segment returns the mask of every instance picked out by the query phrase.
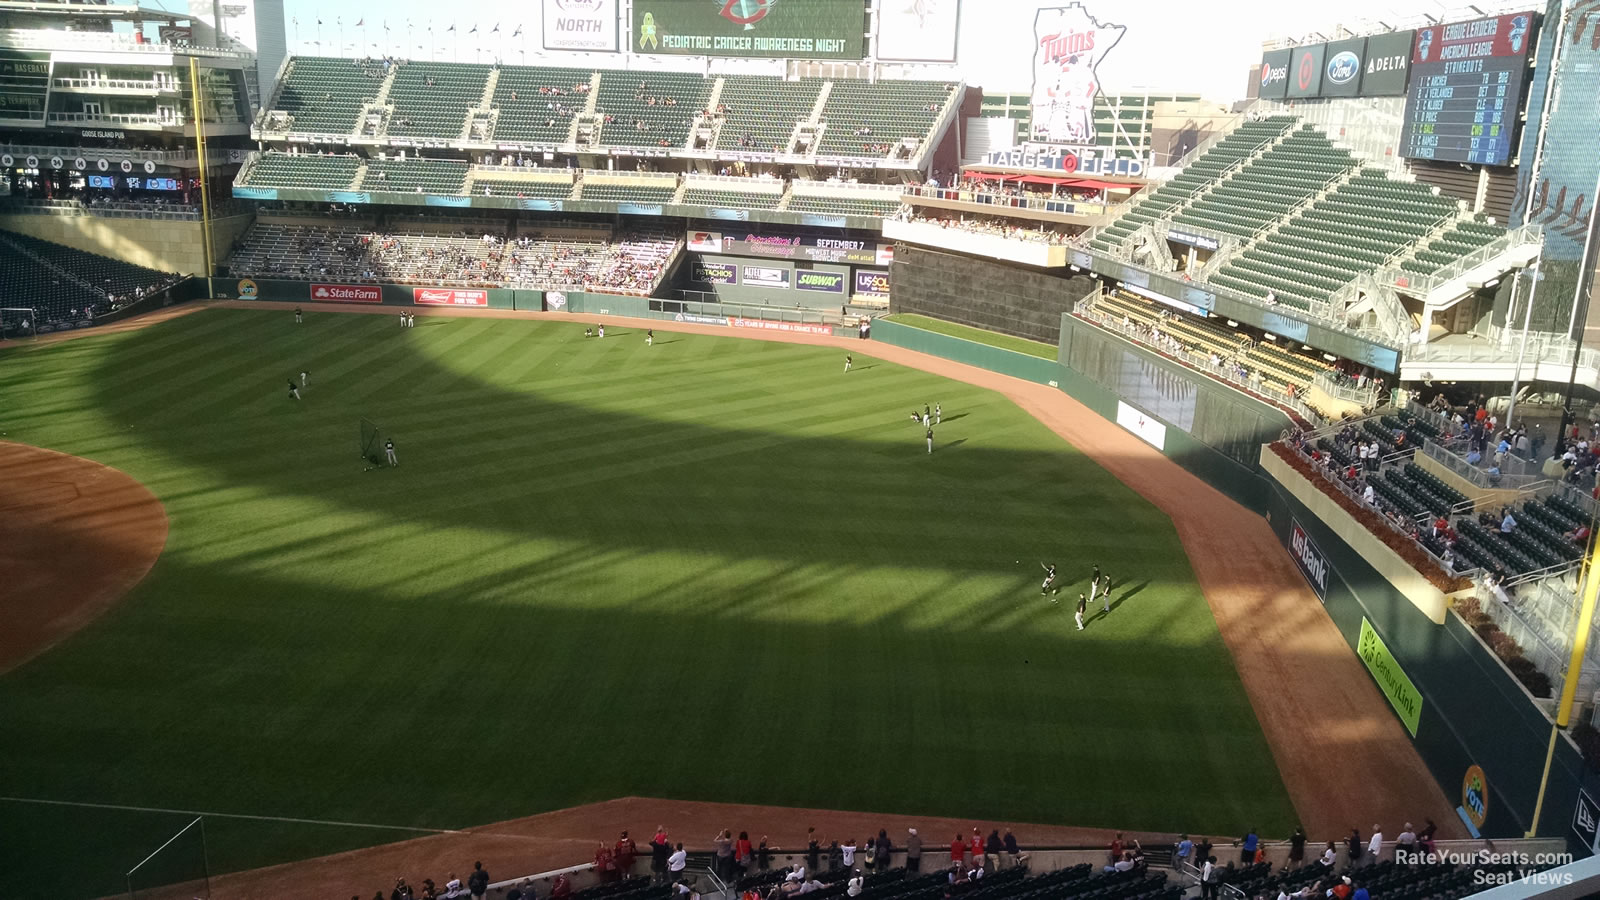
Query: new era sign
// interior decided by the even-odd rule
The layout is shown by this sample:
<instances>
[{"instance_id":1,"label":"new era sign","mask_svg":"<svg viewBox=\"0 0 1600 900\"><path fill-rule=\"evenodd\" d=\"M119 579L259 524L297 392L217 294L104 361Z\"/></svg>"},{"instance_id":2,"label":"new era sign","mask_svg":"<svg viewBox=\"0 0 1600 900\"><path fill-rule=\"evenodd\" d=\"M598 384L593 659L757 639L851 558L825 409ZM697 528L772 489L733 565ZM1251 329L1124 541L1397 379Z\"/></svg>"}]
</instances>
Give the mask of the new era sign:
<instances>
[{"instance_id":1,"label":"new era sign","mask_svg":"<svg viewBox=\"0 0 1600 900\"><path fill-rule=\"evenodd\" d=\"M1580 843L1592 851L1600 852L1597 848L1597 837L1600 837L1600 805L1585 790L1581 790L1576 806L1572 823L1572 828Z\"/></svg>"}]
</instances>

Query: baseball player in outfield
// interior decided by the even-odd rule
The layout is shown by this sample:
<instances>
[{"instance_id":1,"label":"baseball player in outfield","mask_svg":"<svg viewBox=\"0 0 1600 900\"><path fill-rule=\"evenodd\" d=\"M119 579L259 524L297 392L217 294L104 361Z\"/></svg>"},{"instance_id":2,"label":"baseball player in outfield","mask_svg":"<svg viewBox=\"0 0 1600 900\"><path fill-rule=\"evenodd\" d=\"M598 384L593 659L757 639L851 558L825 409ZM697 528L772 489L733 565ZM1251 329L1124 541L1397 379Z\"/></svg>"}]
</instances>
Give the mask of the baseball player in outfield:
<instances>
[{"instance_id":1,"label":"baseball player in outfield","mask_svg":"<svg viewBox=\"0 0 1600 900\"><path fill-rule=\"evenodd\" d=\"M386 462L391 466L396 466L398 465L394 442L386 439L385 448Z\"/></svg>"},{"instance_id":2,"label":"baseball player in outfield","mask_svg":"<svg viewBox=\"0 0 1600 900\"><path fill-rule=\"evenodd\" d=\"M1110 597L1112 580L1108 574L1099 575L1101 597L1102 599L1104 612L1108 614L1110 611Z\"/></svg>"},{"instance_id":3,"label":"baseball player in outfield","mask_svg":"<svg viewBox=\"0 0 1600 900\"><path fill-rule=\"evenodd\" d=\"M1096 597L1100 585L1101 577L1101 571L1097 564L1092 567L1091 589L1088 595L1088 599L1091 604Z\"/></svg>"},{"instance_id":4,"label":"baseball player in outfield","mask_svg":"<svg viewBox=\"0 0 1600 900\"><path fill-rule=\"evenodd\" d=\"M1058 592L1058 588L1055 585L1057 575L1056 566L1053 564L1040 563L1047 573L1041 587L1041 596ZM1053 599L1052 602L1059 602Z\"/></svg>"},{"instance_id":5,"label":"baseball player in outfield","mask_svg":"<svg viewBox=\"0 0 1600 900\"><path fill-rule=\"evenodd\" d=\"M300 374L300 384L302 388L308 386L308 371L303 370Z\"/></svg>"},{"instance_id":6,"label":"baseball player in outfield","mask_svg":"<svg viewBox=\"0 0 1600 900\"><path fill-rule=\"evenodd\" d=\"M928 424L926 430L926 438L928 453L931 454L933 450L933 446L934 432L931 424Z\"/></svg>"},{"instance_id":7,"label":"baseball player in outfield","mask_svg":"<svg viewBox=\"0 0 1600 900\"><path fill-rule=\"evenodd\" d=\"M288 380L288 387L290 398L297 401L301 399L297 385L295 384L293 380Z\"/></svg>"},{"instance_id":8,"label":"baseball player in outfield","mask_svg":"<svg viewBox=\"0 0 1600 900\"><path fill-rule=\"evenodd\" d=\"M649 329L651 330L647 330L646 337L646 341L647 347L653 345L653 329Z\"/></svg>"},{"instance_id":9,"label":"baseball player in outfield","mask_svg":"<svg viewBox=\"0 0 1600 900\"><path fill-rule=\"evenodd\" d=\"M844 367L844 373L848 373L851 369L853 363L853 359L851 355L847 354Z\"/></svg>"},{"instance_id":10,"label":"baseball player in outfield","mask_svg":"<svg viewBox=\"0 0 1600 900\"><path fill-rule=\"evenodd\" d=\"M1080 592L1076 608L1075 619L1078 630L1084 630L1084 617L1088 601L1086 595Z\"/></svg>"}]
</instances>

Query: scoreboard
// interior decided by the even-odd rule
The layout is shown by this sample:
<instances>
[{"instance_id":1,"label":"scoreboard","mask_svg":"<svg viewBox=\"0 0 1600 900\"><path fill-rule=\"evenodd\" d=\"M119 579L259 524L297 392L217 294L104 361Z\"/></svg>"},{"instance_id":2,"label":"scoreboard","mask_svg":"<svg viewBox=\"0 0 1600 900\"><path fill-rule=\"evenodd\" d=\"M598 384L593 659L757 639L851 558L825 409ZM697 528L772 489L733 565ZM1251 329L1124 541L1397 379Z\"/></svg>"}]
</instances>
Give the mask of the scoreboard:
<instances>
[{"instance_id":1,"label":"scoreboard","mask_svg":"<svg viewBox=\"0 0 1600 900\"><path fill-rule=\"evenodd\" d=\"M1520 114L1529 53L1533 45L1536 16L1532 11L1427 27L1416 31L1400 151L1403 157L1489 165L1506 165L1512 156L1513 134Z\"/></svg>"}]
</instances>

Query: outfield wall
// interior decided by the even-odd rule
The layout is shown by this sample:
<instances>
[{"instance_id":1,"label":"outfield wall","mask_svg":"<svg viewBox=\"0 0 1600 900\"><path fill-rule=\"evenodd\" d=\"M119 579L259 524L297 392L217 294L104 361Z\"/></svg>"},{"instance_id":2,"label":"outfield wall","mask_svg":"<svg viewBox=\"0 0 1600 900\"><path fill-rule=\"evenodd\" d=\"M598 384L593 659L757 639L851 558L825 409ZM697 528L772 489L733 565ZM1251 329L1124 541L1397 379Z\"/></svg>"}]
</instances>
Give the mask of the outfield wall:
<instances>
[{"instance_id":1,"label":"outfield wall","mask_svg":"<svg viewBox=\"0 0 1600 900\"><path fill-rule=\"evenodd\" d=\"M266 300L293 303L346 303L352 306L454 307L535 310L544 309L544 292L537 290L494 288L457 289L420 285L347 283L332 279L326 283L299 280L220 278L212 280L217 299Z\"/></svg>"},{"instance_id":2,"label":"outfield wall","mask_svg":"<svg viewBox=\"0 0 1600 900\"><path fill-rule=\"evenodd\" d=\"M1152 443L1185 469L1264 517L1348 643L1366 665L1447 798L1465 808L1486 794L1480 833L1493 838L1521 837L1533 828L1533 814L1551 736L1551 720L1503 664L1452 610L1438 624L1284 485L1256 465L1245 467L1230 450L1253 427L1269 432L1262 441L1277 437L1267 406L1139 348L1097 342L1090 326L1064 320L1054 379L1027 356L927 331L913 338L910 327L886 322L874 323L875 339L1037 382L1052 384L1100 415ZM1588 771L1577 749L1563 737L1557 739L1536 834L1566 840L1572 853L1588 852L1590 833L1580 842L1573 828L1581 788L1600 811L1600 776ZM1134 392L1147 389L1151 378L1169 397L1194 395L1194 422L1189 429L1132 405L1132 398L1107 385ZM1481 773L1486 792L1466 792L1469 774ZM1225 437L1215 445L1199 438L1221 427ZM1214 391L1236 396L1201 399ZM1132 368L1140 374L1130 383L1124 374ZM1124 343L1106 333L1105 342Z\"/></svg>"},{"instance_id":3,"label":"outfield wall","mask_svg":"<svg viewBox=\"0 0 1600 900\"><path fill-rule=\"evenodd\" d=\"M996 332L1053 344L1058 340L1062 314L1070 312L1076 302L1091 293L1098 284L1086 276L1069 277L910 245L898 245L890 271L890 308L893 313L916 313Z\"/></svg>"}]
</instances>

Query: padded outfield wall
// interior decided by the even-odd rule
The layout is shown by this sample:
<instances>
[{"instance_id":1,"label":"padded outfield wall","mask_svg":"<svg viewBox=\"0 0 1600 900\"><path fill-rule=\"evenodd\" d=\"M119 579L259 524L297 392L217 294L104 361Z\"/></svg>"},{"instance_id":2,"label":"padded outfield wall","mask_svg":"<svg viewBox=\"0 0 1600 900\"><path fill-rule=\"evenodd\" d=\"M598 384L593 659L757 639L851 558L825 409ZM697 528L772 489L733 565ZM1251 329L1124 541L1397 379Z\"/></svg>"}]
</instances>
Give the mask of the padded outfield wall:
<instances>
[{"instance_id":1,"label":"padded outfield wall","mask_svg":"<svg viewBox=\"0 0 1600 900\"><path fill-rule=\"evenodd\" d=\"M873 338L1059 388L1099 415L1150 442L1159 435L1161 452L1207 483L1264 517L1301 571L1354 652L1364 660L1385 696L1405 696L1394 687L1396 669L1411 686L1414 714L1395 713L1448 799L1466 808L1480 794L1467 795L1468 776L1480 773L1488 796L1480 832L1489 837L1522 837L1530 828L1551 733L1551 721L1501 662L1453 612L1441 624L1436 624L1260 465L1261 444L1276 438L1289 421L1280 411L1069 316L1063 316L1054 377L1046 361L951 337L887 322L874 323ZM1567 839L1574 853L1590 850L1573 829L1580 790L1600 801L1600 781L1566 739L1558 739L1537 834ZM1249 465L1239 458L1251 433L1260 437ZM1140 400L1163 409L1172 419L1137 405ZM1128 418L1130 408L1143 422Z\"/></svg>"},{"instance_id":2,"label":"padded outfield wall","mask_svg":"<svg viewBox=\"0 0 1600 900\"><path fill-rule=\"evenodd\" d=\"M921 314L990 331L1053 344L1058 340L1062 314L1070 312L1076 302L1095 290L1096 281L1083 275L1071 277L903 244L897 246L891 269L891 312Z\"/></svg>"}]
</instances>

